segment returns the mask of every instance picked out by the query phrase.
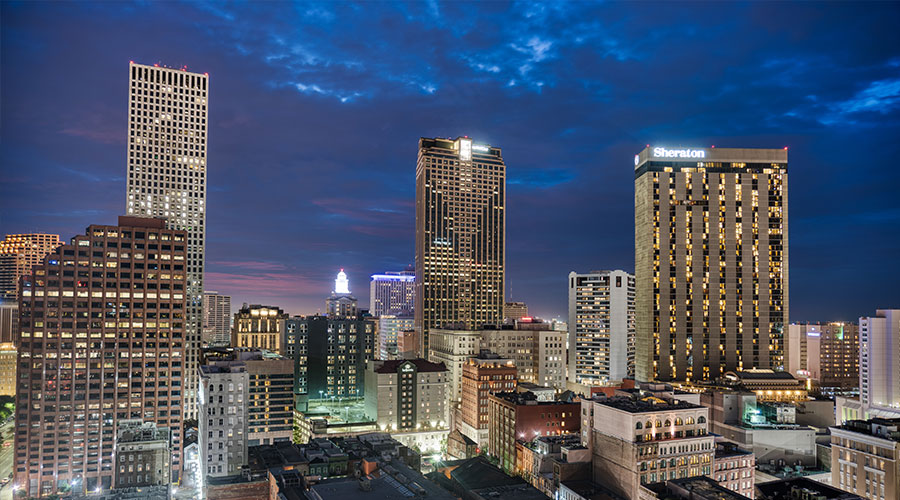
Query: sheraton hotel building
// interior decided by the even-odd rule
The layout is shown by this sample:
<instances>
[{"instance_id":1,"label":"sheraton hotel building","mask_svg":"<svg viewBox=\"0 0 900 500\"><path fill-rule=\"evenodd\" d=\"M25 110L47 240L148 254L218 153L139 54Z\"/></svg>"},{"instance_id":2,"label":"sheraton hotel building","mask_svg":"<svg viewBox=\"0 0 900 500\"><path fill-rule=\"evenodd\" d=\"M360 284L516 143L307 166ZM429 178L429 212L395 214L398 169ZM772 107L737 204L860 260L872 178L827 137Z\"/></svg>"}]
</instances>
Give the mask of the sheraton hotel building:
<instances>
[{"instance_id":1,"label":"sheraton hotel building","mask_svg":"<svg viewBox=\"0 0 900 500\"><path fill-rule=\"evenodd\" d=\"M636 376L638 380L683 381L714 379L729 371L756 368L784 368L784 334L788 319L788 262L787 149L687 148L649 145L634 158L635 176Z\"/></svg>"}]
</instances>

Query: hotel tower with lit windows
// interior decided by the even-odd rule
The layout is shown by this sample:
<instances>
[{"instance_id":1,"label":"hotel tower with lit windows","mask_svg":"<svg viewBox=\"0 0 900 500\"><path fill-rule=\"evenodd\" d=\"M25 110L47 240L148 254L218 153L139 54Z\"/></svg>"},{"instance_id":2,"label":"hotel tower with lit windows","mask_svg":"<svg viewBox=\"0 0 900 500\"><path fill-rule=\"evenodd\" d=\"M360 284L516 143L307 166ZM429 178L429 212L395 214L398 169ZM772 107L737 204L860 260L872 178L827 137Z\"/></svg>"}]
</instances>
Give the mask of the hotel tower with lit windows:
<instances>
[{"instance_id":1,"label":"hotel tower with lit windows","mask_svg":"<svg viewBox=\"0 0 900 500\"><path fill-rule=\"evenodd\" d=\"M166 218L169 228L184 230L188 232L186 340L185 344L184 399L186 418L196 418L196 398L198 382L198 366L202 328L203 278L205 259L207 127L208 93L208 74L189 73L185 70L131 63L129 69L127 215Z\"/></svg>"},{"instance_id":2,"label":"hotel tower with lit windows","mask_svg":"<svg viewBox=\"0 0 900 500\"><path fill-rule=\"evenodd\" d=\"M505 271L505 165L499 148L476 144L468 136L455 139L421 138L419 144L416 178L415 327L420 339L421 356L428 357L428 331L433 328L451 327L472 330L484 325L500 325L503 319Z\"/></svg>"},{"instance_id":3,"label":"hotel tower with lit windows","mask_svg":"<svg viewBox=\"0 0 900 500\"><path fill-rule=\"evenodd\" d=\"M727 371L754 368L784 368L784 335L788 320L788 268L787 149L728 149L724 148L674 149L649 145L635 157L636 374L637 380L688 381L716 379Z\"/></svg>"}]
</instances>

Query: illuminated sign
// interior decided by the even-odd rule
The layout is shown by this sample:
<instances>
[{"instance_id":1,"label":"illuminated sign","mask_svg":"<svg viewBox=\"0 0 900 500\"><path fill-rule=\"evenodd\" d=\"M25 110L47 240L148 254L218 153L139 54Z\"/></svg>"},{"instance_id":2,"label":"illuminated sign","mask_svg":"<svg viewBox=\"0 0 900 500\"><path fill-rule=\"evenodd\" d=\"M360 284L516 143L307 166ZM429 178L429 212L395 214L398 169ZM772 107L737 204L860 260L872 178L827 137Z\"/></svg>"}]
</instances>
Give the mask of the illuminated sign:
<instances>
[{"instance_id":1,"label":"illuminated sign","mask_svg":"<svg viewBox=\"0 0 900 500\"><path fill-rule=\"evenodd\" d=\"M401 371L406 373L415 371L414 370L414 366L411 364L405 364L401 367Z\"/></svg>"},{"instance_id":2,"label":"illuminated sign","mask_svg":"<svg viewBox=\"0 0 900 500\"><path fill-rule=\"evenodd\" d=\"M639 163L639 155L635 155L634 158L634 163L636 167Z\"/></svg>"},{"instance_id":3,"label":"illuminated sign","mask_svg":"<svg viewBox=\"0 0 900 500\"><path fill-rule=\"evenodd\" d=\"M668 149L661 147L655 147L653 150L653 156L659 158L705 158L705 150L678 149Z\"/></svg>"},{"instance_id":4,"label":"illuminated sign","mask_svg":"<svg viewBox=\"0 0 900 500\"><path fill-rule=\"evenodd\" d=\"M472 150L483 153L485 153L489 152L490 147L483 145L473 144L472 146Z\"/></svg>"},{"instance_id":5,"label":"illuminated sign","mask_svg":"<svg viewBox=\"0 0 900 500\"><path fill-rule=\"evenodd\" d=\"M472 143L471 139L459 139L459 156L460 160L465 161L470 161L472 153Z\"/></svg>"}]
</instances>

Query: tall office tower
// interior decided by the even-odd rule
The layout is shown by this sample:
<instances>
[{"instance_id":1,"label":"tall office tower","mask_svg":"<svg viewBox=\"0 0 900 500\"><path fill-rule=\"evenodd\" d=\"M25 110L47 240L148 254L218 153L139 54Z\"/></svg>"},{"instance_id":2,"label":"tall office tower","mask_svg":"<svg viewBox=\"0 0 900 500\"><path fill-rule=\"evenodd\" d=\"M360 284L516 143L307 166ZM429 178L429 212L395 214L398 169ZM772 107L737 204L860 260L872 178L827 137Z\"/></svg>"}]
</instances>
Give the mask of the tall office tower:
<instances>
[{"instance_id":1,"label":"tall office tower","mask_svg":"<svg viewBox=\"0 0 900 500\"><path fill-rule=\"evenodd\" d=\"M570 272L568 285L569 329L568 378L570 382L586 385L602 385L634 377L635 337L635 277L627 272L617 271L594 271L587 273Z\"/></svg>"},{"instance_id":2,"label":"tall office tower","mask_svg":"<svg viewBox=\"0 0 900 500\"><path fill-rule=\"evenodd\" d=\"M208 85L208 75L188 72L184 70L131 63L129 67L127 210L128 215L166 218L169 228L184 230L188 232L187 289L187 315L186 319L184 401L186 418L196 418L196 400L199 353L201 345L203 286L205 259Z\"/></svg>"},{"instance_id":3,"label":"tall office tower","mask_svg":"<svg viewBox=\"0 0 900 500\"><path fill-rule=\"evenodd\" d=\"M785 370L794 375L810 379L823 389L853 389L859 387L859 330L857 324L838 322L819 324L789 324L785 344Z\"/></svg>"},{"instance_id":4,"label":"tall office tower","mask_svg":"<svg viewBox=\"0 0 900 500\"><path fill-rule=\"evenodd\" d=\"M860 351L859 369L860 373L860 400L864 407L882 407L896 410L900 408L900 336L900 309L888 309L886 310L877 310L875 317L861 317L859 321Z\"/></svg>"},{"instance_id":5,"label":"tall office tower","mask_svg":"<svg viewBox=\"0 0 900 500\"><path fill-rule=\"evenodd\" d=\"M672 149L648 146L635 157L636 371L638 381L713 380L728 371L755 368L783 369L784 363L783 339L789 318L788 285L788 153L786 149Z\"/></svg>"},{"instance_id":6,"label":"tall office tower","mask_svg":"<svg viewBox=\"0 0 900 500\"><path fill-rule=\"evenodd\" d=\"M386 315L405 316L412 316L415 303L415 273L413 269L397 272L388 272L372 275L370 283L370 306L369 311L372 316L378 317Z\"/></svg>"},{"instance_id":7,"label":"tall office tower","mask_svg":"<svg viewBox=\"0 0 900 500\"><path fill-rule=\"evenodd\" d=\"M0 241L0 297L16 298L19 278L23 275L30 273L33 266L40 264L43 258L61 244L58 235L33 233L31 234L7 234L4 240Z\"/></svg>"},{"instance_id":8,"label":"tall office tower","mask_svg":"<svg viewBox=\"0 0 900 500\"><path fill-rule=\"evenodd\" d=\"M498 325L503 319L505 267L505 168L500 149L477 144L467 137L460 137L455 140L420 138L416 176L416 274L415 311L416 329L420 333L422 356L427 358L429 345L429 331L433 328L450 327L473 330L485 324Z\"/></svg>"},{"instance_id":9,"label":"tall office tower","mask_svg":"<svg viewBox=\"0 0 900 500\"><path fill-rule=\"evenodd\" d=\"M208 344L221 346L228 345L231 335L231 297L212 291L205 291L203 294L203 331L202 340Z\"/></svg>"},{"instance_id":10,"label":"tall office tower","mask_svg":"<svg viewBox=\"0 0 900 500\"><path fill-rule=\"evenodd\" d=\"M122 216L116 226L94 225L53 252L23 280L20 295L19 385L17 399L15 454L15 484L33 496L52 494L69 485L76 493L112 487L116 460L114 452L117 424L120 420L138 419L171 429L171 463L173 479L177 482L182 465L182 395L186 293L186 232L165 228L165 220Z\"/></svg>"}]
</instances>

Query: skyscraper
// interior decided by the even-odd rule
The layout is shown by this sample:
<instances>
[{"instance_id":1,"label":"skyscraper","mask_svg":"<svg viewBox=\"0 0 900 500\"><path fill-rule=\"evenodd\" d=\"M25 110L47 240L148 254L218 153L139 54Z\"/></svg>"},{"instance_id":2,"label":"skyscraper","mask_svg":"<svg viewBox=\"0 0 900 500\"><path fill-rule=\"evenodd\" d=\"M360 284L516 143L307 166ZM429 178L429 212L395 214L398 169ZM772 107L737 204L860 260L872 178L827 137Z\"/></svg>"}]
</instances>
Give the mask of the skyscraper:
<instances>
[{"instance_id":1,"label":"skyscraper","mask_svg":"<svg viewBox=\"0 0 900 500\"><path fill-rule=\"evenodd\" d=\"M18 288L18 281L21 276L29 273L34 265L40 264L42 259L60 244L59 235L49 234L31 233L33 234L7 234L4 240L0 241L0 298L5 296L15 299Z\"/></svg>"},{"instance_id":2,"label":"skyscraper","mask_svg":"<svg viewBox=\"0 0 900 500\"><path fill-rule=\"evenodd\" d=\"M203 341L213 345L223 346L229 343L231 335L231 297L212 291L205 291L203 294Z\"/></svg>"},{"instance_id":3,"label":"skyscraper","mask_svg":"<svg viewBox=\"0 0 900 500\"><path fill-rule=\"evenodd\" d=\"M876 315L872 317L860 317L859 325L860 360L859 364L860 382L860 400L864 407L876 407L889 408L895 411L900 410L900 342L900 309L876 310Z\"/></svg>"},{"instance_id":4,"label":"skyscraper","mask_svg":"<svg viewBox=\"0 0 900 500\"><path fill-rule=\"evenodd\" d=\"M420 138L416 174L416 297L415 314L416 328L421 335L423 357L427 357L430 329L451 326L470 330L486 324L499 325L503 319L505 272L505 168L500 149L474 143L468 136L455 139Z\"/></svg>"},{"instance_id":5,"label":"skyscraper","mask_svg":"<svg viewBox=\"0 0 900 500\"><path fill-rule=\"evenodd\" d=\"M136 418L172 429L171 474L177 481L182 465L182 393L186 287L186 232L165 228L165 220L120 216L118 226L94 225L54 251L23 280L19 296L20 316L19 374L15 440L15 484L33 496L52 494L67 485L77 492L111 488L116 460L114 452L117 422Z\"/></svg>"},{"instance_id":6,"label":"skyscraper","mask_svg":"<svg viewBox=\"0 0 900 500\"><path fill-rule=\"evenodd\" d=\"M727 371L755 368L781 369L784 365L784 336L788 318L788 199L787 149L737 149L715 148L675 149L648 146L635 157L636 371L637 380L712 380Z\"/></svg>"},{"instance_id":7,"label":"skyscraper","mask_svg":"<svg viewBox=\"0 0 900 500\"><path fill-rule=\"evenodd\" d=\"M568 285L569 329L568 378L570 382L587 385L601 385L634 377L635 333L635 305L634 276L624 271L594 271L587 273L570 272Z\"/></svg>"},{"instance_id":8,"label":"skyscraper","mask_svg":"<svg viewBox=\"0 0 900 500\"><path fill-rule=\"evenodd\" d=\"M859 387L859 329L857 324L839 322L819 324L789 324L785 341L785 370L796 376L812 379L820 387L825 390L844 389L854 389Z\"/></svg>"},{"instance_id":9,"label":"skyscraper","mask_svg":"<svg viewBox=\"0 0 900 500\"><path fill-rule=\"evenodd\" d=\"M409 316L413 314L415 299L415 273L412 269L398 272L388 272L372 275L370 283L370 307L369 311L372 316L378 317L386 315Z\"/></svg>"},{"instance_id":10,"label":"skyscraper","mask_svg":"<svg viewBox=\"0 0 900 500\"><path fill-rule=\"evenodd\" d=\"M196 399L199 350L201 345L203 277L205 257L208 86L208 75L188 72L183 68L178 69L137 64L131 61L129 68L128 136L126 209L129 215L166 218L169 228L185 230L188 234L187 287L187 316L186 320L184 404L187 418L196 418Z\"/></svg>"}]
</instances>

